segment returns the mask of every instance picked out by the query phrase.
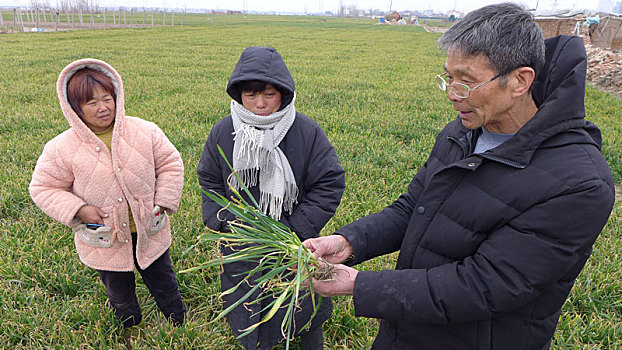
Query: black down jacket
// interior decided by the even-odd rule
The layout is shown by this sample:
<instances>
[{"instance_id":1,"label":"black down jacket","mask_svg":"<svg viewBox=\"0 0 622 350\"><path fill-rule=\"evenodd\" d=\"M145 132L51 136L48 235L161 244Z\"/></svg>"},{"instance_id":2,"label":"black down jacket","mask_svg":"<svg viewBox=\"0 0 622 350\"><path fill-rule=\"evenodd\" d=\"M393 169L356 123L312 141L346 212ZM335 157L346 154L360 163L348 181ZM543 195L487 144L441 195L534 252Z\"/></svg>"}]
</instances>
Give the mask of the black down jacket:
<instances>
[{"instance_id":1,"label":"black down jacket","mask_svg":"<svg viewBox=\"0 0 622 350\"><path fill-rule=\"evenodd\" d=\"M337 231L347 238L354 248L353 264L399 250L396 269L378 272L362 271L357 275L353 296L356 315L381 319L380 328L372 349L548 349L564 302L592 250L592 246L608 219L614 202L614 186L609 168L600 152L601 136L598 128L585 120L584 97L587 60L581 38L564 36L546 40L546 65L535 82L533 96L539 109L533 118L505 143L483 154L472 154L478 132L466 129L458 119L450 122L439 135L428 159L409 185L408 191L380 213L372 214Z\"/></svg>"},{"instance_id":2,"label":"black down jacket","mask_svg":"<svg viewBox=\"0 0 622 350\"><path fill-rule=\"evenodd\" d=\"M284 211L280 221L297 233L301 240L319 236L320 231L334 214L340 202L345 186L345 173L339 162L336 152L318 123L298 112L294 122L279 147L287 157L296 180L299 191L298 202L292 213ZM230 171L225 161L219 153L216 145L220 145L230 162L233 158L233 125L231 116L227 116L215 124L209 135L197 168L198 179L203 191L213 190L230 198L234 195L226 185ZM244 52L229 81L228 91L237 101L240 92L233 86L237 83L246 80L262 80L279 86L286 91L283 98L291 100L294 90L294 82L280 55L272 48L249 48ZM261 349L267 349L283 340L280 326L285 311L281 310L272 320L260 326L258 330L238 340L247 349L255 349L259 343ZM259 311L269 303L265 302L260 307L256 305L250 310L240 305L228 315L227 320L236 336L240 334L239 330L244 329L259 321L262 317ZM224 265L224 272L221 276L221 287L224 291L236 285L244 277L239 275L251 270L255 265L243 262ZM221 231L226 230L226 222L218 220L217 212L222 208L203 194L202 210L204 224L214 230ZM322 305L312 322L311 328L319 326L332 315L332 303L330 298L323 298ZM308 322L313 310L310 297L301 304L301 310L295 314L296 326L301 327ZM243 284L235 292L224 297L224 308L236 301L250 290L249 285ZM257 186L249 188L255 198L259 199L259 190ZM227 221L234 218L227 212ZM256 294L250 298L257 298Z\"/></svg>"}]
</instances>

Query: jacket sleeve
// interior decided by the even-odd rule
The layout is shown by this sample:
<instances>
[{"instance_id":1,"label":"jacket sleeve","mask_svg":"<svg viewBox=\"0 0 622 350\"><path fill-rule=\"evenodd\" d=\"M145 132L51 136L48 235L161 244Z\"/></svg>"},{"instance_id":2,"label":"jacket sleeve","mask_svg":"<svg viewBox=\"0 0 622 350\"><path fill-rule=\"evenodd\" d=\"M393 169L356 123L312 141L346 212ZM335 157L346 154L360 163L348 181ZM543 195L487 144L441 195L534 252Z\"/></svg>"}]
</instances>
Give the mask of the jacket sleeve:
<instances>
[{"instance_id":1,"label":"jacket sleeve","mask_svg":"<svg viewBox=\"0 0 622 350\"><path fill-rule=\"evenodd\" d=\"M73 227L79 224L80 220L75 217L79 209L87 203L70 191L74 180L74 176L70 166L66 164L56 148L55 143L51 141L46 144L43 151L36 164L29 187L29 191L32 199L39 208L49 216L67 226Z\"/></svg>"},{"instance_id":2,"label":"jacket sleeve","mask_svg":"<svg viewBox=\"0 0 622 350\"><path fill-rule=\"evenodd\" d=\"M408 191L402 195L390 205L380 212L369 215L347 225L339 229L334 233L344 236L349 242L353 248L353 258L347 262L350 265L354 265L378 256L394 252L400 249L402 241L414 209L423 188L422 182L425 177L427 167L425 164L418 172L411 182L408 187Z\"/></svg>"},{"instance_id":3,"label":"jacket sleeve","mask_svg":"<svg viewBox=\"0 0 622 350\"><path fill-rule=\"evenodd\" d=\"M153 135L154 140L153 145L153 151L156 182L154 203L169 210L174 214L178 209L184 182L184 166L180 154L161 129L156 126Z\"/></svg>"},{"instance_id":4,"label":"jacket sleeve","mask_svg":"<svg viewBox=\"0 0 622 350\"><path fill-rule=\"evenodd\" d=\"M614 197L611 186L601 180L592 180L580 184L555 197L531 207L505 225L491 233L474 254L460 261L425 269L388 270L379 272L361 271L357 276L353 293L356 316L361 316L404 321L440 323L472 321L493 317L518 308L537 297L544 291L551 292L555 282L565 281L571 285L590 255L592 245L605 224L613 205ZM552 315L562 305L548 305L547 308Z\"/></svg>"},{"instance_id":5,"label":"jacket sleeve","mask_svg":"<svg viewBox=\"0 0 622 350\"><path fill-rule=\"evenodd\" d=\"M234 216L226 210L221 211L222 207L205 195L205 192L213 191L227 197L226 179L223 174L231 172L227 169L223 169L223 161L218 148L221 127L218 123L212 129L204 146L197 168L198 181L202 191L202 217L204 225L213 230L221 232L226 229L226 220L233 220ZM225 150L229 149L229 141L227 144L219 145ZM231 155L227 155L227 159L231 159Z\"/></svg>"},{"instance_id":6,"label":"jacket sleeve","mask_svg":"<svg viewBox=\"0 0 622 350\"><path fill-rule=\"evenodd\" d=\"M316 123L316 133L309 147L307 165L305 169L304 180L302 187L302 194L291 215L283 215L282 221L296 233L302 241L309 238L318 237L321 230L335 213L345 189L345 172L340 163L334 148L321 128Z\"/></svg>"}]
</instances>

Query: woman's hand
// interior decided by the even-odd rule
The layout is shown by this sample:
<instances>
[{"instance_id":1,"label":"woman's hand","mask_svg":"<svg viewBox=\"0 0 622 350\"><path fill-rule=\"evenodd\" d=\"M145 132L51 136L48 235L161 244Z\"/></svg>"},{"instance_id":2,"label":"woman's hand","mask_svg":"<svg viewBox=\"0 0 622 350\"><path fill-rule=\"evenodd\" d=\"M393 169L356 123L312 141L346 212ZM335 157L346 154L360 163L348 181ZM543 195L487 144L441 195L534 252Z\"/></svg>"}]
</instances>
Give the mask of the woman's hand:
<instances>
[{"instance_id":1,"label":"woman's hand","mask_svg":"<svg viewBox=\"0 0 622 350\"><path fill-rule=\"evenodd\" d=\"M92 206L85 205L80 208L75 216L79 219L85 224L97 224L104 225L102 218L109 217L104 211L99 208Z\"/></svg>"},{"instance_id":2,"label":"woman's hand","mask_svg":"<svg viewBox=\"0 0 622 350\"><path fill-rule=\"evenodd\" d=\"M322 258L328 262L335 264L343 263L345 261L353 254L353 248L345 237L340 235L331 235L322 237L307 239L302 244L311 251L314 256L318 258Z\"/></svg>"}]
</instances>

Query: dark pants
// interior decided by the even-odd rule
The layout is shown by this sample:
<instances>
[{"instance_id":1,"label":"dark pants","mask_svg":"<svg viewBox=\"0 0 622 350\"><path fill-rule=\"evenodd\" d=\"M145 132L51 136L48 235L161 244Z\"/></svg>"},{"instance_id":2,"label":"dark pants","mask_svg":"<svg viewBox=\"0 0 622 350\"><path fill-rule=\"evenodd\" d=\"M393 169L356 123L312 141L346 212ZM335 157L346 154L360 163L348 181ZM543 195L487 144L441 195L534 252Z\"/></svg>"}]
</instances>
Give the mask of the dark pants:
<instances>
[{"instance_id":1,"label":"dark pants","mask_svg":"<svg viewBox=\"0 0 622 350\"><path fill-rule=\"evenodd\" d=\"M154 298L159 309L164 313L165 317L175 325L180 326L184 320L186 310L179 291L175 273L172 268L171 261L168 250L144 270L140 268L136 260L136 234L132 232L132 238L134 261L136 268L140 273L145 284ZM135 290L136 288L134 272L117 272L98 270L99 275L106 289L110 304L114 311L116 316L122 320L125 328L140 324L142 317Z\"/></svg>"},{"instance_id":2,"label":"dark pants","mask_svg":"<svg viewBox=\"0 0 622 350\"><path fill-rule=\"evenodd\" d=\"M323 350L323 336L322 325L314 328L305 333L300 336L301 341L304 350Z\"/></svg>"}]
</instances>

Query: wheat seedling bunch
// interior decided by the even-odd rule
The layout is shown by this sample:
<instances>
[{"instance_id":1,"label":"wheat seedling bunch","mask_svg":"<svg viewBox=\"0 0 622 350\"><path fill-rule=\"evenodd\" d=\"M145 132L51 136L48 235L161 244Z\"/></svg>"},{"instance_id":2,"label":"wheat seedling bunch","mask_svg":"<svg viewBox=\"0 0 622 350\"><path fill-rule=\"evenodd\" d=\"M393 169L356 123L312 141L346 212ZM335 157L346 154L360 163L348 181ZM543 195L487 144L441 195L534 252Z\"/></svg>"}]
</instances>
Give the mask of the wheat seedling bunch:
<instances>
[{"instance_id":1,"label":"wheat seedling bunch","mask_svg":"<svg viewBox=\"0 0 622 350\"><path fill-rule=\"evenodd\" d=\"M303 246L298 236L286 226L264 214L246 186L242 182L236 173L232 172L252 203L248 203L239 192L227 181L234 196L229 199L216 192L204 192L209 198L234 215L237 219L227 222L228 232L219 232L210 230L199 237L199 244L210 241L226 247L233 253L224 255L220 254L217 258L182 272L189 272L213 266L220 266L235 262L251 262L254 267L245 273L243 279L235 286L221 293L221 297L234 292L243 284L253 287L237 301L222 311L214 321L221 319L241 304L248 306L255 304L261 305L262 300L270 301L266 307L259 311L264 315L260 321L241 331L239 338L246 336L263 323L267 322L281 309L286 309L285 316L281 324L281 332L286 341L286 349L289 349L289 342L293 338L294 314L299 308L300 303L307 297L311 298L314 311L308 322L301 329L308 327L321 305L322 297L314 295L311 277L320 280L328 280L334 277L333 265L313 256L309 250ZM232 168L220 147L219 151L231 169ZM247 300L257 292L261 293L256 299ZM303 287L304 280L308 280L308 289Z\"/></svg>"}]
</instances>

